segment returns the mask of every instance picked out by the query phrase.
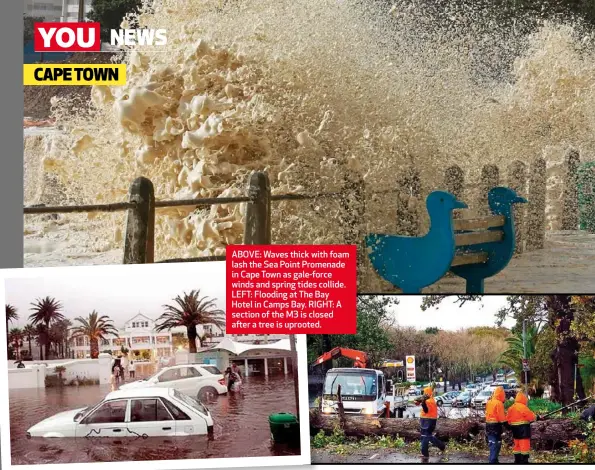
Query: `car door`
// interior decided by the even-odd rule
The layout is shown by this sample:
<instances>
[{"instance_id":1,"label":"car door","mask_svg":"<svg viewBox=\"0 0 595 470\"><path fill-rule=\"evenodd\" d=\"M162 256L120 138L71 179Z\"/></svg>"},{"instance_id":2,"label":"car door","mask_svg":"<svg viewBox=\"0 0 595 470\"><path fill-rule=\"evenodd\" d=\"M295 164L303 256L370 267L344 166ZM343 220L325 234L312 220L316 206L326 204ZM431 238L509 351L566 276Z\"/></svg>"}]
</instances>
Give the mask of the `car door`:
<instances>
[{"instance_id":1,"label":"car door","mask_svg":"<svg viewBox=\"0 0 595 470\"><path fill-rule=\"evenodd\" d=\"M129 400L125 399L107 401L101 404L93 410L78 423L76 427L76 437L109 437L114 438L130 436L126 424L128 414Z\"/></svg>"},{"instance_id":2,"label":"car door","mask_svg":"<svg viewBox=\"0 0 595 470\"><path fill-rule=\"evenodd\" d=\"M196 396L199 386L198 382L200 379L201 375L193 366L184 366L166 370L158 377L158 387L171 387L181 392L192 396Z\"/></svg>"},{"instance_id":3,"label":"car door","mask_svg":"<svg viewBox=\"0 0 595 470\"><path fill-rule=\"evenodd\" d=\"M128 432L132 435L138 437L150 437L171 436L175 435L176 429L176 424L174 418L162 402L160 398L156 397L149 398L131 398L130 417L128 424Z\"/></svg>"}]
</instances>

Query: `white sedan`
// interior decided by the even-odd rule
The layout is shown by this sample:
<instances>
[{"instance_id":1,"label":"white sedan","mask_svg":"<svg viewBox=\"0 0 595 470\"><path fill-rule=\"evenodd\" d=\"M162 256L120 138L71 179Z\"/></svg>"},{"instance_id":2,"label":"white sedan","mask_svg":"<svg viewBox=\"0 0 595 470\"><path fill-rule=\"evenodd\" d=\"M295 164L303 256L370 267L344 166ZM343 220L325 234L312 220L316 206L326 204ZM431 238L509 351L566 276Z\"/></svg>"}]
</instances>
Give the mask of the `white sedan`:
<instances>
[{"instance_id":1,"label":"white sedan","mask_svg":"<svg viewBox=\"0 0 595 470\"><path fill-rule=\"evenodd\" d=\"M173 388L192 397L196 397L200 400L206 400L228 392L224 376L217 367L207 364L187 364L163 368L159 372L148 378L120 386L119 390L127 390L158 387Z\"/></svg>"},{"instance_id":2,"label":"white sedan","mask_svg":"<svg viewBox=\"0 0 595 470\"><path fill-rule=\"evenodd\" d=\"M208 409L200 402L171 388L148 388L135 390L121 390L109 393L99 404L83 408L60 413L46 419L27 430L26 438L37 437L51 438L106 437L116 438L131 437L144 437L203 435L213 433L213 419Z\"/></svg>"}]
</instances>

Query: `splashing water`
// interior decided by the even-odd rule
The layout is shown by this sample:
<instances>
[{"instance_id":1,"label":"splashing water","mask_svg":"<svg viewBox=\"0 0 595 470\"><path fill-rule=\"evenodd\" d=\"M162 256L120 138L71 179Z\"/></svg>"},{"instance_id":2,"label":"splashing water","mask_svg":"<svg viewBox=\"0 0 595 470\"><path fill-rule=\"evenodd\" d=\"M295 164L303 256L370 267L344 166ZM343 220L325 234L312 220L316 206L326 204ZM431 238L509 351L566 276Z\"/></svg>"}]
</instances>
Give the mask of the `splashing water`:
<instances>
[{"instance_id":1,"label":"splashing water","mask_svg":"<svg viewBox=\"0 0 595 470\"><path fill-rule=\"evenodd\" d=\"M560 181L560 162L569 144L581 150L583 160L593 154L595 117L595 59L592 36L574 22L545 21L523 33L501 28L486 13L463 4L444 11L438 24L423 4L399 2L392 5L351 0L202 1L156 0L150 9L125 20L130 24L167 29L168 43L164 50L139 48L120 58L128 64L128 84L123 87L94 87L89 111L67 112L63 102L54 102L54 115L64 132L47 138L42 169L56 178L63 202L98 203L125 200L131 181L140 174L153 180L157 199L243 195L247 174L253 169L267 169L276 193L338 190L347 169L361 172L369 190L393 189L397 175L409 164L421 170L424 194L442 185L444 168L455 163L464 167L467 182L477 181L481 167L488 162L504 166L517 159L528 163L539 155L547 159L552 188ZM243 230L243 205L221 205L205 211L179 208L158 211L156 233L157 258L223 254L225 245L241 241ZM274 243L341 243L342 231L336 222L337 202L322 201L313 203L282 202L274 204ZM371 230L390 229L394 213L389 200L370 197L365 224ZM102 215L103 250L121 243L122 216ZM550 210L550 226L556 219L556 210Z\"/></svg>"}]
</instances>

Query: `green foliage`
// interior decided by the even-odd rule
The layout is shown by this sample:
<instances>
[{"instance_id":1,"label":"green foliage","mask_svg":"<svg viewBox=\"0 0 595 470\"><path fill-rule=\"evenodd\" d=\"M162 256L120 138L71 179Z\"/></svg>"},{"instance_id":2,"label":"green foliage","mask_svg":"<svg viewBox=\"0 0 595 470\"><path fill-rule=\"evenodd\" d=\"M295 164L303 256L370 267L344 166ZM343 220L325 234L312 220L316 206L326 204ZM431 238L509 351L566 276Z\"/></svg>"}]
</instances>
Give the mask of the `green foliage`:
<instances>
[{"instance_id":1,"label":"green foliage","mask_svg":"<svg viewBox=\"0 0 595 470\"><path fill-rule=\"evenodd\" d=\"M547 399L539 398L533 398L529 400L528 405L529 409L536 414L541 415L555 411L563 407L558 403L553 402ZM514 400L510 399L504 403L506 411L514 402Z\"/></svg>"},{"instance_id":2,"label":"green foliage","mask_svg":"<svg viewBox=\"0 0 595 470\"><path fill-rule=\"evenodd\" d=\"M325 351L327 347L333 348L339 346L367 352L372 366L378 365L387 355L391 349L392 345L387 330L393 323L391 308L398 304L398 298L391 296L359 296L357 307L357 333L350 335L326 335L330 341L330 345L323 345L323 335L307 335L308 349L308 360L310 364Z\"/></svg>"},{"instance_id":3,"label":"green foliage","mask_svg":"<svg viewBox=\"0 0 595 470\"><path fill-rule=\"evenodd\" d=\"M376 449L382 448L387 449L404 449L406 445L404 439L398 436L392 436L388 435L380 436L367 436L362 439L347 438L342 430L337 426L330 435L326 435L322 430L311 439L311 447L317 449L326 448L336 453L345 453L351 451L356 451L361 448Z\"/></svg>"},{"instance_id":4,"label":"green foliage","mask_svg":"<svg viewBox=\"0 0 595 470\"><path fill-rule=\"evenodd\" d=\"M522 372L522 359L524 358L525 350L527 359L531 359L535 352L538 335L538 328L533 325L526 328L526 333L525 342L523 342L522 332L518 332L514 335L505 339L508 345L508 349L500 356L499 361L501 364L515 371L517 377L520 377Z\"/></svg>"},{"instance_id":5,"label":"green foliage","mask_svg":"<svg viewBox=\"0 0 595 470\"><path fill-rule=\"evenodd\" d=\"M322 448L327 447L331 445L339 445L344 444L346 437L343 431L337 426L330 435L326 435L322 430L312 438L311 446L314 448Z\"/></svg>"},{"instance_id":6,"label":"green foliage","mask_svg":"<svg viewBox=\"0 0 595 470\"><path fill-rule=\"evenodd\" d=\"M110 29L119 29L122 22L127 14L135 12L142 6L142 0L92 0L92 9L88 16L88 20L101 23L101 35L103 40L110 41Z\"/></svg>"},{"instance_id":7,"label":"green foliage","mask_svg":"<svg viewBox=\"0 0 595 470\"><path fill-rule=\"evenodd\" d=\"M586 389L593 389L595 386L595 358L590 355L584 354L579 357L580 373L584 384Z\"/></svg>"},{"instance_id":8,"label":"green foliage","mask_svg":"<svg viewBox=\"0 0 595 470\"><path fill-rule=\"evenodd\" d=\"M569 446L572 452L575 462L580 463L595 463L595 423L592 422L584 424L586 436L586 439L582 441L576 440L570 442Z\"/></svg>"}]
</instances>

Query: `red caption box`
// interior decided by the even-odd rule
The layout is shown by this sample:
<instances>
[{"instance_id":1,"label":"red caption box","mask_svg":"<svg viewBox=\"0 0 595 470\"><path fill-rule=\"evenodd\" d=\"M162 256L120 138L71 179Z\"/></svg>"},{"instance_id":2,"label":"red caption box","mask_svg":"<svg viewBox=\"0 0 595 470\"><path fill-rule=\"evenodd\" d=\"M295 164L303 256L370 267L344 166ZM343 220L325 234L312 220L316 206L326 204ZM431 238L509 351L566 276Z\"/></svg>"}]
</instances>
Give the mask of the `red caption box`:
<instances>
[{"instance_id":1,"label":"red caption box","mask_svg":"<svg viewBox=\"0 0 595 470\"><path fill-rule=\"evenodd\" d=\"M231 334L356 334L356 245L267 245L263 246L229 245L226 251L226 272L227 282L226 305L226 333Z\"/></svg>"}]
</instances>

